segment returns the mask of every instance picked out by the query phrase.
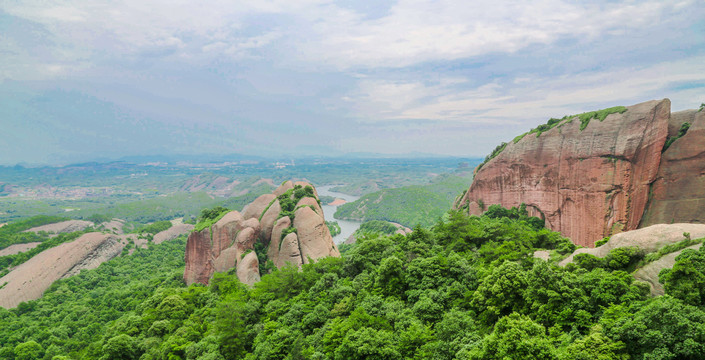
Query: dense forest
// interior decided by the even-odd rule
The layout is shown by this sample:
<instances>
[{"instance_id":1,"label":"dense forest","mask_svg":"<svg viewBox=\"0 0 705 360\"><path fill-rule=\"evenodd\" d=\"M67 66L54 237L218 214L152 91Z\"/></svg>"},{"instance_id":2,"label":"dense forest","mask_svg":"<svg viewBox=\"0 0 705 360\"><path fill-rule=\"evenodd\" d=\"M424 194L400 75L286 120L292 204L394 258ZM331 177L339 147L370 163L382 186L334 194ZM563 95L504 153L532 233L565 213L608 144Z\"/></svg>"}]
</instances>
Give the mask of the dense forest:
<instances>
[{"instance_id":1,"label":"dense forest","mask_svg":"<svg viewBox=\"0 0 705 360\"><path fill-rule=\"evenodd\" d=\"M299 269L288 266L266 275L251 289L240 283L234 273L216 273L209 286L182 284L184 238L138 250L132 255L120 257L91 270L55 283L44 297L10 310L0 309L0 357L10 359L508 359L699 359L705 357L705 251L686 250L672 269L661 274L668 295L656 298L648 297L648 285L636 282L627 271L631 261L628 254L614 254L611 260L596 264L586 261L563 268L532 256L535 249L550 249L554 259L574 251L575 246L559 234L543 228L541 221L527 216L519 209L494 208L481 218L452 211L429 229L416 228L411 235L369 236L348 247L341 258L327 258Z\"/></svg>"}]
</instances>

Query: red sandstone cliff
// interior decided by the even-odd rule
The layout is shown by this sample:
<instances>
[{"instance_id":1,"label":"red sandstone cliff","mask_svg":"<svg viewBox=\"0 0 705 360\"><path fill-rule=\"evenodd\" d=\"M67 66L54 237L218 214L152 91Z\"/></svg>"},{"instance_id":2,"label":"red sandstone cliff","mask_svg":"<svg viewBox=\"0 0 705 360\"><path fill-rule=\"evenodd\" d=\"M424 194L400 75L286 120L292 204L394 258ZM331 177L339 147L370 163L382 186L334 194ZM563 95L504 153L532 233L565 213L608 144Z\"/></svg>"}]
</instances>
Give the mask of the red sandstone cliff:
<instances>
[{"instance_id":1,"label":"red sandstone cliff","mask_svg":"<svg viewBox=\"0 0 705 360\"><path fill-rule=\"evenodd\" d=\"M267 246L267 255L278 268L290 263L298 266L323 257L340 255L327 227L320 207L315 189L308 183L287 181L271 193L260 196L245 208L242 213L235 211L228 213L210 228L191 233L188 239L185 258L186 262L184 279L187 284L198 283L207 284L214 272L223 272L235 267L238 278L244 283L251 285L260 280L259 262L254 250L255 242L261 242ZM299 198L290 215L284 214L280 200L286 203L286 199L278 198L282 196L292 200L296 199L295 192L304 190L310 186L312 192Z\"/></svg>"},{"instance_id":2,"label":"red sandstone cliff","mask_svg":"<svg viewBox=\"0 0 705 360\"><path fill-rule=\"evenodd\" d=\"M539 135L529 133L516 143L510 142L502 152L479 169L470 188L456 206L461 207L467 206L471 214L481 214L481 205L501 204L506 207L517 206L524 202L532 215L545 218L547 227L572 239L576 244L591 247L595 241L615 233L638 228L649 203L650 185L660 177L661 152L669 132L670 101L665 99L660 101L651 101L628 107L626 112L611 114L602 121L593 118L584 130L580 130L580 119L574 118ZM668 198L668 191L664 191L663 197ZM703 146L701 141L697 146L702 150Z\"/></svg>"},{"instance_id":3,"label":"red sandstone cliff","mask_svg":"<svg viewBox=\"0 0 705 360\"><path fill-rule=\"evenodd\" d=\"M642 227L662 223L705 223L705 111L687 110L673 113L669 122L669 137L676 136L683 123L689 123L690 127L685 135L673 142L662 155L658 176L652 187L651 200L647 211L642 220Z\"/></svg>"}]
</instances>

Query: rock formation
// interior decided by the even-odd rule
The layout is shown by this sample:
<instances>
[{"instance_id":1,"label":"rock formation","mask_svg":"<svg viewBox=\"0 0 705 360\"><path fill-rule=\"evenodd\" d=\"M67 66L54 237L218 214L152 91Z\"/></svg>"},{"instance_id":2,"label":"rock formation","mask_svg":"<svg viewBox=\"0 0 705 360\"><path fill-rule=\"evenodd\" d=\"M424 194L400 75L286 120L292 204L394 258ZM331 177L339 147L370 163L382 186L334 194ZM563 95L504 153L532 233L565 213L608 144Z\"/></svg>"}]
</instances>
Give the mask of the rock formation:
<instances>
[{"instance_id":1,"label":"rock formation","mask_svg":"<svg viewBox=\"0 0 705 360\"><path fill-rule=\"evenodd\" d=\"M328 229L315 189L308 183L286 181L270 194L262 195L246 206L242 213L234 211L228 213L210 227L190 234L187 244L184 279L187 284L198 283L207 284L215 271L222 272L234 268L239 279L244 283L251 285L260 280L258 256L255 252L255 243L262 244L268 258L276 267L282 267L288 263L299 266L326 256L340 256Z\"/></svg>"},{"instance_id":2,"label":"rock formation","mask_svg":"<svg viewBox=\"0 0 705 360\"><path fill-rule=\"evenodd\" d=\"M0 306L7 308L14 308L21 302L37 299L57 280L78 274L80 270L97 268L102 262L107 261L119 255L127 242L115 235L98 233L87 233L77 239L43 251L15 268L5 276L0 279L0 289Z\"/></svg>"},{"instance_id":3,"label":"rock formation","mask_svg":"<svg viewBox=\"0 0 705 360\"><path fill-rule=\"evenodd\" d=\"M525 203L531 215L545 218L547 228L560 232L579 245L591 247L598 240L616 233L662 222L699 222L705 220L705 212L698 211L705 202L705 112L691 111L671 114L669 99L651 101L627 107L625 112L608 114L602 121L594 117L586 126L578 117L568 117L543 132L535 132L518 137L477 170L472 185L456 204L456 208L464 208L471 214L479 215L490 205L495 204L510 207ZM692 126L683 137L678 139L662 154L667 138L675 136L683 122L690 122Z\"/></svg>"},{"instance_id":4,"label":"rock formation","mask_svg":"<svg viewBox=\"0 0 705 360\"><path fill-rule=\"evenodd\" d=\"M684 123L691 124L686 133L666 149L662 155L657 180L653 183L650 204L642 221L642 227L660 223L687 222L705 223L705 167L705 111L689 110L673 113L669 121L668 132L668 137L675 137Z\"/></svg>"},{"instance_id":5,"label":"rock formation","mask_svg":"<svg viewBox=\"0 0 705 360\"><path fill-rule=\"evenodd\" d=\"M697 224L680 223L676 224L658 224L614 235L604 245L594 248L580 248L559 263L561 267L573 262L575 255L584 253L593 255L600 258L607 256L611 250L622 247L637 247L645 254L655 252L666 246L677 243L685 239L684 233L688 233L691 239L697 239L705 237L705 224ZM663 285L658 280L658 275L661 270L673 267L676 257L685 249L681 249L667 254L655 261L650 262L633 272L634 277L649 284L652 295L664 295ZM548 260L548 255L538 251L533 255ZM686 248L697 249L703 244L699 243Z\"/></svg>"}]
</instances>

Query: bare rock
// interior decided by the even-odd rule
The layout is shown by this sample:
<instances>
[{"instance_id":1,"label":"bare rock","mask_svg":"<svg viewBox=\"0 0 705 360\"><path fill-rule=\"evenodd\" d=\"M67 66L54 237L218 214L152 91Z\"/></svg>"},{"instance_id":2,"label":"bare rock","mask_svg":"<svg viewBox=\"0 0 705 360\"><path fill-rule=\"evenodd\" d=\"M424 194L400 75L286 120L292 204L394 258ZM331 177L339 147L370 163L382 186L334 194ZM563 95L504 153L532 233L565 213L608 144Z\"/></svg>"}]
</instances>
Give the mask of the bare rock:
<instances>
[{"instance_id":1,"label":"bare rock","mask_svg":"<svg viewBox=\"0 0 705 360\"><path fill-rule=\"evenodd\" d=\"M211 240L210 229L206 228L199 232L192 232L188 237L185 255L185 263L184 280L187 285L195 283L207 284L214 270L214 258L211 248Z\"/></svg>"},{"instance_id":2,"label":"bare rock","mask_svg":"<svg viewBox=\"0 0 705 360\"><path fill-rule=\"evenodd\" d=\"M163 242L172 240L176 238L181 235L188 234L194 229L194 225L188 224L180 223L173 225L168 229L160 232L154 235L152 242L155 244L159 244Z\"/></svg>"},{"instance_id":3,"label":"bare rock","mask_svg":"<svg viewBox=\"0 0 705 360\"><path fill-rule=\"evenodd\" d=\"M257 228L247 227L240 231L237 235L235 243L235 246L239 255L243 254L248 250L253 250L255 242L259 235L259 231L257 231Z\"/></svg>"},{"instance_id":4,"label":"bare rock","mask_svg":"<svg viewBox=\"0 0 705 360\"><path fill-rule=\"evenodd\" d=\"M577 118L548 130L539 136L528 134L515 143L511 141L501 153L477 170L474 181L459 205L469 204L472 214L480 215L481 205L500 204L505 207L518 206L524 202L531 215L545 218L547 228L560 232L581 246L593 246L594 242L606 236L638 228L647 205L651 183L657 179L662 149L668 133L668 120L670 116L670 101L666 99L659 101L651 101L628 107L626 113L609 115L603 122L593 118L584 130L580 130L580 122Z\"/></svg>"},{"instance_id":5,"label":"bare rock","mask_svg":"<svg viewBox=\"0 0 705 360\"><path fill-rule=\"evenodd\" d=\"M76 231L82 231L89 227L94 225L92 222L83 220L69 220L56 223L43 225L26 230L24 232L33 232L37 233L41 231L54 234L75 232Z\"/></svg>"},{"instance_id":6,"label":"bare rock","mask_svg":"<svg viewBox=\"0 0 705 360\"><path fill-rule=\"evenodd\" d=\"M242 215L244 219L254 218L259 220L266 209L269 205L276 197L274 194L264 194L255 199L255 200L244 208Z\"/></svg>"},{"instance_id":7,"label":"bare rock","mask_svg":"<svg viewBox=\"0 0 705 360\"><path fill-rule=\"evenodd\" d=\"M235 247L231 247L222 251L220 255L215 259L214 266L214 272L225 272L229 270L236 266L239 257L237 249Z\"/></svg>"},{"instance_id":8,"label":"bare rock","mask_svg":"<svg viewBox=\"0 0 705 360\"><path fill-rule=\"evenodd\" d=\"M285 216L277 220L273 228L271 238L269 242L268 249L268 258L274 262L277 267L279 267L277 260L278 259L282 241L282 234L285 229L291 227L291 221L289 217Z\"/></svg>"},{"instance_id":9,"label":"bare rock","mask_svg":"<svg viewBox=\"0 0 705 360\"><path fill-rule=\"evenodd\" d=\"M223 217L212 226L212 244L211 251L213 255L213 258L217 258L220 254L220 252L228 248L234 244L237 234L245 227L242 215L237 211L231 211Z\"/></svg>"},{"instance_id":10,"label":"bare rock","mask_svg":"<svg viewBox=\"0 0 705 360\"><path fill-rule=\"evenodd\" d=\"M296 206L296 208L302 207L303 206L307 206L312 207L312 208L320 217L324 217L324 214L322 209L315 198L309 197L304 197L299 200L299 201Z\"/></svg>"},{"instance_id":11,"label":"bare rock","mask_svg":"<svg viewBox=\"0 0 705 360\"><path fill-rule=\"evenodd\" d=\"M266 244L268 243L272 235L272 230L274 225L277 220L282 209L278 200L274 200L272 204L266 211L263 215L261 220L262 232L262 237Z\"/></svg>"},{"instance_id":12,"label":"bare rock","mask_svg":"<svg viewBox=\"0 0 705 360\"><path fill-rule=\"evenodd\" d=\"M301 255L301 251L299 247L299 240L296 233L291 233L286 235L282 241L281 248L278 252L278 256L274 259L270 258L279 269L284 266L288 263L299 267L303 264L303 260Z\"/></svg>"},{"instance_id":13,"label":"bare rock","mask_svg":"<svg viewBox=\"0 0 705 360\"><path fill-rule=\"evenodd\" d=\"M239 280L243 283L251 286L260 280L259 268L259 264L258 259L255 252L250 252L244 256L237 266L237 275Z\"/></svg>"},{"instance_id":14,"label":"bare rock","mask_svg":"<svg viewBox=\"0 0 705 360\"><path fill-rule=\"evenodd\" d=\"M76 274L84 269L92 269L120 254L124 246L118 237L110 234L96 233L86 233L77 239L43 251L17 267L0 279L0 285L7 283L4 287L0 288L0 306L7 308L15 308L20 302L38 299L56 280Z\"/></svg>"},{"instance_id":15,"label":"bare rock","mask_svg":"<svg viewBox=\"0 0 705 360\"><path fill-rule=\"evenodd\" d=\"M705 168L705 111L689 110L673 113L669 122L669 136L675 137L682 124L686 122L691 124L686 134L672 143L668 149L662 155L657 179L651 187L651 200L647 211L642 221L642 227L662 223L705 223Z\"/></svg>"},{"instance_id":16,"label":"bare rock","mask_svg":"<svg viewBox=\"0 0 705 360\"><path fill-rule=\"evenodd\" d=\"M291 189L293 189L294 185L292 181L286 181L276 189L272 192L275 196L279 196L283 194L287 191Z\"/></svg>"},{"instance_id":17,"label":"bare rock","mask_svg":"<svg viewBox=\"0 0 705 360\"><path fill-rule=\"evenodd\" d=\"M323 217L319 216L314 210L309 207L301 207L295 211L295 217L293 225L297 230L297 234L300 244L301 253L304 264L323 257L332 256L339 257L340 253L334 243Z\"/></svg>"},{"instance_id":18,"label":"bare rock","mask_svg":"<svg viewBox=\"0 0 705 360\"><path fill-rule=\"evenodd\" d=\"M654 252L667 245L673 244L684 240L684 233L690 233L691 239L705 237L705 224L690 224L682 223L680 224L659 224L640 229L629 231L612 236L608 242L601 246L596 248L584 248L578 249L568 257L560 262L559 265L564 266L572 262L575 255L583 253L591 254L600 258L604 257L613 249L621 247L627 247L634 246L640 248L646 253Z\"/></svg>"}]
</instances>

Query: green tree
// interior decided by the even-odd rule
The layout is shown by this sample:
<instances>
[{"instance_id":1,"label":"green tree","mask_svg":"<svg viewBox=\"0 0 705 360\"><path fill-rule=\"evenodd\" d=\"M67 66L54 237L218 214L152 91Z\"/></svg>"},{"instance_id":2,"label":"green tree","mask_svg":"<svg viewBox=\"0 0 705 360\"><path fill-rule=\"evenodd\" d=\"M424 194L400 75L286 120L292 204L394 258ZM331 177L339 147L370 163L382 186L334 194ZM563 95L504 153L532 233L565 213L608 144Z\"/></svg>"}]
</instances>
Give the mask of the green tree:
<instances>
[{"instance_id":1,"label":"green tree","mask_svg":"<svg viewBox=\"0 0 705 360\"><path fill-rule=\"evenodd\" d=\"M626 349L633 359L705 359L705 312L695 307L685 304L679 300L669 296L663 296L642 307L632 315L627 314L613 323L612 327L605 329L608 336L617 341L621 341L626 345Z\"/></svg>"},{"instance_id":2,"label":"green tree","mask_svg":"<svg viewBox=\"0 0 705 360\"><path fill-rule=\"evenodd\" d=\"M676 261L672 269L663 269L659 275L659 281L664 284L664 288L666 293L679 299L690 305L699 306L705 305L705 247L701 247L700 250L685 249L681 254L676 257Z\"/></svg>"},{"instance_id":3,"label":"green tree","mask_svg":"<svg viewBox=\"0 0 705 360\"><path fill-rule=\"evenodd\" d=\"M529 360L533 359L540 360L557 359L553 345L548 338L544 327L534 322L526 316L513 313L511 315L501 318L496 324L493 332L489 335L478 345L467 351L461 351L458 355L459 359L496 360L514 359Z\"/></svg>"},{"instance_id":4,"label":"green tree","mask_svg":"<svg viewBox=\"0 0 705 360\"><path fill-rule=\"evenodd\" d=\"M471 305L477 312L486 326L490 326L498 319L515 311L521 311L525 305L523 294L527 286L527 278L526 274L519 265L513 262L505 261L503 264L493 270L491 274L484 278L477 289L472 296L471 301Z\"/></svg>"},{"instance_id":5,"label":"green tree","mask_svg":"<svg viewBox=\"0 0 705 360\"><path fill-rule=\"evenodd\" d=\"M41 345L35 341L32 340L19 344L14 348L15 360L33 360L38 359L42 357L44 351Z\"/></svg>"},{"instance_id":6,"label":"green tree","mask_svg":"<svg viewBox=\"0 0 705 360\"><path fill-rule=\"evenodd\" d=\"M107 360L130 360L139 358L134 337L124 334L120 334L108 340L102 349L103 356L100 359Z\"/></svg>"}]
</instances>

